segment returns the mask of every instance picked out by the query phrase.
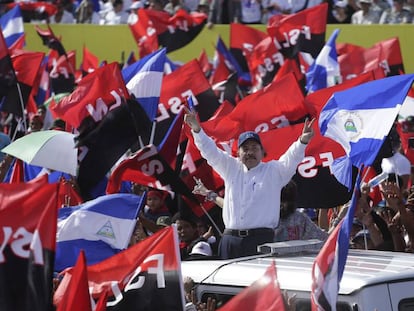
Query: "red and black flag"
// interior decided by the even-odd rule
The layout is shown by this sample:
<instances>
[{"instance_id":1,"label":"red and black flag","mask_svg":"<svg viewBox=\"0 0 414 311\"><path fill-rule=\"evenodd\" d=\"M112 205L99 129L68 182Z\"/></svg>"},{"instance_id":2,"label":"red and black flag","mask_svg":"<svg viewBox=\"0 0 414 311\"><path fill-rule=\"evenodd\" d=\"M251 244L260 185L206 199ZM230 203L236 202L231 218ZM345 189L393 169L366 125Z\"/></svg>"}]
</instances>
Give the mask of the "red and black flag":
<instances>
[{"instance_id":1,"label":"red and black flag","mask_svg":"<svg viewBox=\"0 0 414 311\"><path fill-rule=\"evenodd\" d=\"M3 33L0 28L0 99L7 95L11 89L17 87L17 79L6 43L4 39Z\"/></svg>"},{"instance_id":2,"label":"red and black flag","mask_svg":"<svg viewBox=\"0 0 414 311\"><path fill-rule=\"evenodd\" d=\"M148 10L146 11L150 19L156 26L158 40L158 44L166 48L168 53L184 47L194 39L202 30L207 21L207 17L204 13L192 12L190 15L185 9L180 9L170 18L167 12L168 19L161 15L162 12L154 10Z\"/></svg>"},{"instance_id":3,"label":"red and black flag","mask_svg":"<svg viewBox=\"0 0 414 311\"><path fill-rule=\"evenodd\" d=\"M83 57L81 65L81 68L83 76L86 76L87 74L92 72L96 70L99 66L99 60L97 56L95 55L84 45L83 48Z\"/></svg>"},{"instance_id":4,"label":"red and black flag","mask_svg":"<svg viewBox=\"0 0 414 311\"><path fill-rule=\"evenodd\" d=\"M75 265L72 271L73 272L67 286L65 294L57 307L56 311L68 311L77 310L88 311L92 311L91 301L89 293L87 270L87 266L85 254L83 250L81 250Z\"/></svg>"},{"instance_id":5,"label":"red and black flag","mask_svg":"<svg viewBox=\"0 0 414 311\"><path fill-rule=\"evenodd\" d=\"M272 82L276 74L281 67L284 63L285 57L282 53L276 46L270 36L268 36L262 40L254 46L250 54L246 57L252 79L252 84L255 89L260 89L266 86Z\"/></svg>"},{"instance_id":6,"label":"red and black flag","mask_svg":"<svg viewBox=\"0 0 414 311\"><path fill-rule=\"evenodd\" d=\"M249 68L247 60L249 56L253 51L254 47L260 42L268 36L265 32L259 30L249 26L237 23L230 23L230 51L240 66L243 72L249 72Z\"/></svg>"},{"instance_id":7,"label":"red and black flag","mask_svg":"<svg viewBox=\"0 0 414 311\"><path fill-rule=\"evenodd\" d=\"M369 48L365 48L356 46L346 47L342 46L341 52L338 56L338 60L340 67L341 74L344 80L352 78L368 71L381 69L385 76L390 76L403 74L404 72L403 60L400 46L398 38L392 38L387 40L381 41Z\"/></svg>"},{"instance_id":8,"label":"red and black flag","mask_svg":"<svg viewBox=\"0 0 414 311\"><path fill-rule=\"evenodd\" d=\"M158 45L157 29L156 31L153 21L149 17L147 13L149 11L142 9L138 9L138 16L139 18L137 22L132 25L128 25L138 45L140 58L142 58L158 50L159 44ZM168 16L164 15L164 19L168 19ZM161 12L160 14L167 13L165 12Z\"/></svg>"},{"instance_id":9,"label":"red and black flag","mask_svg":"<svg viewBox=\"0 0 414 311\"><path fill-rule=\"evenodd\" d=\"M75 87L76 73L75 74L76 62L76 56L75 51L71 51L65 55L59 56L57 52L52 49L48 59L49 69L49 77L51 86L51 90L54 94L69 93L73 91Z\"/></svg>"},{"instance_id":10,"label":"red and black flag","mask_svg":"<svg viewBox=\"0 0 414 311\"><path fill-rule=\"evenodd\" d=\"M276 15L270 19L267 27L267 31L276 46L277 49L282 52L284 56L291 58L296 57L299 52L304 52L308 53L315 59L325 44L325 38L328 7L328 3L324 3L304 10L294 14L280 16Z\"/></svg>"},{"instance_id":11,"label":"red and black flag","mask_svg":"<svg viewBox=\"0 0 414 311\"><path fill-rule=\"evenodd\" d=\"M123 251L97 264L88 266L87 271L89 287L92 297L96 302L102 295L107 295L106 311L134 310L138 311L151 310L161 310L180 311L184 310L184 293L181 272L181 265L177 235L175 227L169 226ZM54 296L54 302L58 307L67 291L68 285L73 272L73 267L65 272L63 279Z\"/></svg>"},{"instance_id":12,"label":"red and black flag","mask_svg":"<svg viewBox=\"0 0 414 311\"><path fill-rule=\"evenodd\" d=\"M262 132L300 122L306 117L307 111L304 102L304 97L293 74L288 74L279 80L256 92L246 97L238 103L236 107L227 115L220 119L219 121L213 120L205 122L206 126L202 125L207 134L219 141L229 141L238 137L241 132L252 130L258 132ZM210 121L214 124L214 128L209 125ZM285 100L289 97L289 101Z\"/></svg>"},{"instance_id":13,"label":"red and black flag","mask_svg":"<svg viewBox=\"0 0 414 311\"><path fill-rule=\"evenodd\" d=\"M329 168L335 159L345 154L345 152L339 144L332 140L321 135L316 125L314 127L315 135L307 147L304 160L298 165L296 173L293 178L297 186L298 191L297 202L298 206L306 208L329 208L343 204L349 201L352 194L348 189L337 181ZM301 134L303 127L303 123L273 130L259 134L267 153L265 160L278 159ZM277 144L273 143L277 140Z\"/></svg>"},{"instance_id":14,"label":"red and black flag","mask_svg":"<svg viewBox=\"0 0 414 311\"><path fill-rule=\"evenodd\" d=\"M165 136L173 121L183 108L185 100L191 96L194 102L194 107L198 113L199 117L202 122L208 120L214 113L220 104L209 83L205 77L197 60L192 60L177 69L163 78L162 87L160 97L160 102L158 108L158 114L156 118L156 127L154 144L158 146Z\"/></svg>"},{"instance_id":15,"label":"red and black flag","mask_svg":"<svg viewBox=\"0 0 414 311\"><path fill-rule=\"evenodd\" d=\"M154 145L148 145L140 150L133 156L121 162L113 171L108 181L107 190L108 194L118 192L121 186L121 181L130 181L153 188L168 191L172 191L187 198L192 201L198 202L195 196L179 176L179 174L174 171L165 160Z\"/></svg>"},{"instance_id":16,"label":"red and black flag","mask_svg":"<svg viewBox=\"0 0 414 311\"><path fill-rule=\"evenodd\" d=\"M48 24L46 30L39 27L39 26L35 25L35 27L36 31L42 40L43 44L53 50L56 50L59 54L61 56L66 54L65 48L63 46L61 42L55 35L49 24Z\"/></svg>"},{"instance_id":17,"label":"red and black flag","mask_svg":"<svg viewBox=\"0 0 414 311\"><path fill-rule=\"evenodd\" d=\"M70 125L74 128L79 128L84 120L88 119L88 123L96 124L112 109L119 106L129 98L129 94L126 88L118 63L115 62L99 68L82 79L75 89L70 95L66 96L57 103L52 103L49 107L55 118L60 118Z\"/></svg>"},{"instance_id":18,"label":"red and black flag","mask_svg":"<svg viewBox=\"0 0 414 311\"><path fill-rule=\"evenodd\" d=\"M44 311L53 310L52 299L53 288L52 284L56 238L57 218L57 202L58 184L48 184L46 174L40 178L27 183L2 184L0 188L0 225L2 229L0 235L1 246L0 259L0 301L1 309L6 311L27 310Z\"/></svg>"},{"instance_id":19,"label":"red and black flag","mask_svg":"<svg viewBox=\"0 0 414 311\"><path fill-rule=\"evenodd\" d=\"M20 117L24 115L24 110L27 109L28 111L35 112L36 105L33 94L36 93L39 82L39 75L38 75L44 55L42 52L32 52L20 50L15 50L11 58L12 60L13 67L16 73L15 75L17 79L18 85L11 86L7 95L2 105L2 110L12 113Z\"/></svg>"},{"instance_id":20,"label":"red and black flag","mask_svg":"<svg viewBox=\"0 0 414 311\"><path fill-rule=\"evenodd\" d=\"M114 106L104 115L102 120L92 129L82 129L77 138L77 145L80 150L79 161L80 161L77 180L82 196L85 200L91 198L91 192L96 185L103 180L108 171L113 167L126 151L135 145L138 141L140 136L149 139L151 128L151 123L142 107L134 98L129 98L126 103Z\"/></svg>"}]
</instances>

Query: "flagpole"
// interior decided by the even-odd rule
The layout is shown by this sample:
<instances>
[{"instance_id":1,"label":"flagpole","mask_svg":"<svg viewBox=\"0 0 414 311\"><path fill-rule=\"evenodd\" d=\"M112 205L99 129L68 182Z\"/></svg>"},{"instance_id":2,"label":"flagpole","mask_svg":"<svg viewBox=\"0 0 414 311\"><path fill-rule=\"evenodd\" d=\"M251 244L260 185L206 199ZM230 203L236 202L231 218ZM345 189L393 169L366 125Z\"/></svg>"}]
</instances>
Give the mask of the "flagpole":
<instances>
[{"instance_id":1,"label":"flagpole","mask_svg":"<svg viewBox=\"0 0 414 311\"><path fill-rule=\"evenodd\" d=\"M19 83L17 80L17 83L16 83L18 91L20 103L22 111L22 115L24 131L26 132L27 130L27 125L25 116L25 112L23 99L21 91L21 88Z\"/></svg>"},{"instance_id":2,"label":"flagpole","mask_svg":"<svg viewBox=\"0 0 414 311\"><path fill-rule=\"evenodd\" d=\"M152 126L152 128L150 138L149 144L153 144L155 134L156 122L153 121Z\"/></svg>"}]
</instances>

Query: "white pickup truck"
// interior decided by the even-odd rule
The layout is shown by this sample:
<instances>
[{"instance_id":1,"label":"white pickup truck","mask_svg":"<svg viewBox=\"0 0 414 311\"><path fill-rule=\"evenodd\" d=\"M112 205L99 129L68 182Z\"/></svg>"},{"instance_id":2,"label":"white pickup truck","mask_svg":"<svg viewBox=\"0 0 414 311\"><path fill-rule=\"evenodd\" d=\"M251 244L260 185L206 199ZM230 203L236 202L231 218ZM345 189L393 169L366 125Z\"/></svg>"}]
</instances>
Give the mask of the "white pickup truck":
<instances>
[{"instance_id":1,"label":"white pickup truck","mask_svg":"<svg viewBox=\"0 0 414 311\"><path fill-rule=\"evenodd\" d=\"M273 260L275 261L279 283L282 290L287 290L289 295L296 294L296 310L311 310L310 295L312 280L311 272L313 263L323 242L313 240L307 241L293 241L277 243L270 243L259 247L263 254L256 256L247 257L229 260L195 260L182 262L182 275L191 277L196 284L195 288L197 297L202 301L206 301L208 297L214 297L218 303L218 307L225 304L229 299L262 276ZM363 310L372 311L395 311L414 310L414 254L395 252L360 250L350 249L347 260L338 295L337 311L359 311Z\"/></svg>"}]
</instances>

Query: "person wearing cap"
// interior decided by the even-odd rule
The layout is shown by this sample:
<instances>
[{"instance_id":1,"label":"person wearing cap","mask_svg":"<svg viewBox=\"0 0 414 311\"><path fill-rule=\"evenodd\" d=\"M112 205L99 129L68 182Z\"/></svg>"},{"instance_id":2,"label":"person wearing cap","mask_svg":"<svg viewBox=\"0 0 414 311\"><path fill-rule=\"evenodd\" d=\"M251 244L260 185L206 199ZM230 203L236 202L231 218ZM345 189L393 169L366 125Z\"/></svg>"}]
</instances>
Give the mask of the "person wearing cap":
<instances>
[{"instance_id":1,"label":"person wearing cap","mask_svg":"<svg viewBox=\"0 0 414 311\"><path fill-rule=\"evenodd\" d=\"M197 224L197 219L190 215L183 213L178 212L172 217L172 221L177 227L177 231L180 242L179 246L180 250L181 259L183 260L190 259L190 253L192 257L202 255L207 256L211 256L213 252L210 245L204 237L200 236L198 231ZM199 244L199 242L204 242L206 243Z\"/></svg>"},{"instance_id":2,"label":"person wearing cap","mask_svg":"<svg viewBox=\"0 0 414 311\"><path fill-rule=\"evenodd\" d=\"M250 131L240 134L238 141L237 157L233 157L217 147L215 143L202 129L195 111L186 108L185 123L191 128L195 144L205 159L223 179L225 184L224 202L222 215L225 229L219 245L219 256L224 259L257 254L257 246L264 243L273 242L274 230L279 225L281 190L289 181L295 173L298 165L304 158L306 146L314 135L312 127L314 119L305 121L302 133L298 140L294 142L280 159L267 162L262 161L265 155L265 151L258 134Z\"/></svg>"},{"instance_id":3,"label":"person wearing cap","mask_svg":"<svg viewBox=\"0 0 414 311\"><path fill-rule=\"evenodd\" d=\"M163 221L159 218L167 216L167 217L171 217L171 213L165 203L165 194L158 190L152 190L148 191L146 199L146 205L141 213L140 212L139 220L143 227L148 237L165 226L159 222Z\"/></svg>"},{"instance_id":4,"label":"person wearing cap","mask_svg":"<svg viewBox=\"0 0 414 311\"><path fill-rule=\"evenodd\" d=\"M360 7L361 9L357 11L352 15L351 22L353 24L375 24L379 22L380 16L377 12L374 11L372 7L373 3L373 0L359 0Z\"/></svg>"},{"instance_id":5,"label":"person wearing cap","mask_svg":"<svg viewBox=\"0 0 414 311\"><path fill-rule=\"evenodd\" d=\"M139 9L144 7L144 5L141 1L137 0L139 1L134 1L131 5L127 10L128 14L129 13L127 21L127 24L132 25L138 22L139 16L138 18L138 13L137 13Z\"/></svg>"}]
</instances>

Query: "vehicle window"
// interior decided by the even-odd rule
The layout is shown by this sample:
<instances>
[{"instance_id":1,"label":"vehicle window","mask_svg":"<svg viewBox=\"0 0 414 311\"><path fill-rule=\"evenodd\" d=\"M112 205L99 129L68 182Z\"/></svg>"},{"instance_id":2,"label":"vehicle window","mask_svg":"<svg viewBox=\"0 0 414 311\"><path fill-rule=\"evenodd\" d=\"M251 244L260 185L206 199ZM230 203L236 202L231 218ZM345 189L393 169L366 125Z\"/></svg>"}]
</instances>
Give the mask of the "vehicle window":
<instances>
[{"instance_id":1,"label":"vehicle window","mask_svg":"<svg viewBox=\"0 0 414 311\"><path fill-rule=\"evenodd\" d=\"M296 311L311 311L311 303L310 299L297 299L296 302ZM352 308L348 303L344 302L337 302L337 311L352 311Z\"/></svg>"},{"instance_id":2,"label":"vehicle window","mask_svg":"<svg viewBox=\"0 0 414 311\"><path fill-rule=\"evenodd\" d=\"M216 307L217 309L222 306L233 297L234 297L234 295L228 294L209 293L204 293L201 298L201 302L202 302L206 303L208 298L211 297L216 300Z\"/></svg>"},{"instance_id":3,"label":"vehicle window","mask_svg":"<svg viewBox=\"0 0 414 311\"><path fill-rule=\"evenodd\" d=\"M208 297L211 297L216 300L216 305L217 309L222 306L233 297L235 296L230 294L207 293L206 292L202 294L201 301L203 302L207 302ZM297 299L296 302L296 306L295 310L298 311L311 311L311 303L310 299ZM352 308L348 303L344 302L338 302L337 305L337 311L352 311ZM412 311L414 309L400 309L399 307L399 311L411 310ZM410 305L411 306L413 306L414 302L414 300L412 300Z\"/></svg>"},{"instance_id":4,"label":"vehicle window","mask_svg":"<svg viewBox=\"0 0 414 311\"><path fill-rule=\"evenodd\" d=\"M401 311L407 311L414 310L414 298L405 298L400 301L398 305L398 310Z\"/></svg>"}]
</instances>

